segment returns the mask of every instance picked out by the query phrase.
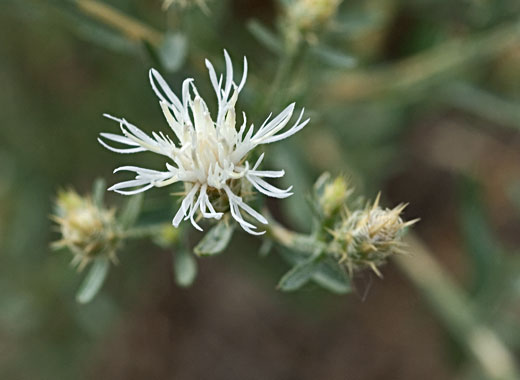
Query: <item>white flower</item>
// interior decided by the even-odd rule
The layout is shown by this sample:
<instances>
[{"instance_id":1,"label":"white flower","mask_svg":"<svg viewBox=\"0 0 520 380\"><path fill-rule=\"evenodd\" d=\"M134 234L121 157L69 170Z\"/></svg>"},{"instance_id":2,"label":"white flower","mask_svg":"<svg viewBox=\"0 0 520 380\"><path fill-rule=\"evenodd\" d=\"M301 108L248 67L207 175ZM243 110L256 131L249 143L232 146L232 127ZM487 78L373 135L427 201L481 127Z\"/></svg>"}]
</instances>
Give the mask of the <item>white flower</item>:
<instances>
[{"instance_id":1,"label":"white flower","mask_svg":"<svg viewBox=\"0 0 520 380\"><path fill-rule=\"evenodd\" d=\"M167 160L165 172L131 166L118 167L114 172L127 171L136 173L135 179L118 183L109 189L127 195L139 193L154 187L161 187L183 181L187 192L172 223L176 228L183 219L189 219L195 228L202 230L195 220L196 216L219 219L223 216L222 202L226 202L233 217L244 230L252 234L265 233L255 231L257 227L243 218L241 210L262 224L267 224L267 220L245 202L241 195L245 180L261 193L274 198L285 198L291 195L291 187L283 190L268 183L264 178L275 178L284 176L284 170L268 171L258 170L264 154L252 166L247 160L248 153L258 146L282 140L296 133L308 123L309 119L302 122L303 109L298 119L291 127L282 132L291 119L295 107L294 103L288 106L277 116L271 119L272 113L255 133L253 124L248 127L243 113L243 122L237 132L236 125L235 103L245 83L247 74L247 61L244 56L244 72L238 86L233 80L233 67L229 56L225 50L226 76L217 76L212 64L206 59L210 79L217 96L218 108L216 119L212 118L204 101L200 96L191 78L184 80L182 87L182 100L175 95L161 75L152 68L149 73L150 82L153 90L158 97L161 108L176 140L161 132L148 135L125 119L104 115L119 123L123 135L102 132L98 141L109 150L119 153L133 153L149 151L165 156ZM127 147L116 147L109 145L106 141L122 144Z\"/></svg>"}]
</instances>

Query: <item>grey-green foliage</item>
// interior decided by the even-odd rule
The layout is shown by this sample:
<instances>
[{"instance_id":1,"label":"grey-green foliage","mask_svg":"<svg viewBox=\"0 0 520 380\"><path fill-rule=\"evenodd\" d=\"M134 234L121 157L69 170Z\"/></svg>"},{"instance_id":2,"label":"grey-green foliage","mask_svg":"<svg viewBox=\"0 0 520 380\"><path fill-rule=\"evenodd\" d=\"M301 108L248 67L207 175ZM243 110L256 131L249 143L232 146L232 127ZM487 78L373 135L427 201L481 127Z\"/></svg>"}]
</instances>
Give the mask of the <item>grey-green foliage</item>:
<instances>
[{"instance_id":1,"label":"grey-green foliage","mask_svg":"<svg viewBox=\"0 0 520 380\"><path fill-rule=\"evenodd\" d=\"M221 253L225 250L229 243L233 234L234 229L235 225L226 220L222 220L209 230L204 236L198 244L194 247L194 251L196 255L203 256L211 256L216 255Z\"/></svg>"},{"instance_id":2,"label":"grey-green foliage","mask_svg":"<svg viewBox=\"0 0 520 380\"><path fill-rule=\"evenodd\" d=\"M184 247L178 247L176 251L172 253L173 257L173 266L174 276L177 284L182 287L189 287L194 281L196 277L197 273L197 263L193 254Z\"/></svg>"},{"instance_id":3,"label":"grey-green foliage","mask_svg":"<svg viewBox=\"0 0 520 380\"><path fill-rule=\"evenodd\" d=\"M88 272L81 285L77 292L76 298L78 302L83 303L88 303L94 298L101 288L106 278L109 271L110 265L108 258L104 257L99 257L94 260L90 267Z\"/></svg>"},{"instance_id":4,"label":"grey-green foliage","mask_svg":"<svg viewBox=\"0 0 520 380\"><path fill-rule=\"evenodd\" d=\"M180 69L184 62L187 56L187 40L184 34L180 33L167 33L158 49L158 53L162 63L162 65L166 70L170 72L174 72Z\"/></svg>"},{"instance_id":5,"label":"grey-green foliage","mask_svg":"<svg viewBox=\"0 0 520 380\"><path fill-rule=\"evenodd\" d=\"M301 261L292 267L293 268L284 275L280 280L278 284L278 288L284 291L293 291L298 289L307 283L313 276L317 270L320 262L320 256L314 255Z\"/></svg>"}]
</instances>

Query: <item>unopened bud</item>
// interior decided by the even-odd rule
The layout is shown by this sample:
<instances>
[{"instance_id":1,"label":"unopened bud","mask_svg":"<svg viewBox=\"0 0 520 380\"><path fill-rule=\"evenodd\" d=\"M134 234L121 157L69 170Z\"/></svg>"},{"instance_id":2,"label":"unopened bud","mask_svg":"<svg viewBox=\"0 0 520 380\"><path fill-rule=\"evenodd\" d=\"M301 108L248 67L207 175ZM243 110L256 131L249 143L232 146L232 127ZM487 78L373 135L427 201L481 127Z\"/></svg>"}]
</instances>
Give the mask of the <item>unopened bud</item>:
<instances>
[{"instance_id":1,"label":"unopened bud","mask_svg":"<svg viewBox=\"0 0 520 380\"><path fill-rule=\"evenodd\" d=\"M342 0L292 0L287 6L286 10L285 23L287 29L288 39L298 38L302 36L308 40L316 39L314 34L326 26L335 13Z\"/></svg>"},{"instance_id":2,"label":"unopened bud","mask_svg":"<svg viewBox=\"0 0 520 380\"><path fill-rule=\"evenodd\" d=\"M406 205L402 204L392 209L382 209L379 205L379 195L374 204L362 210L358 210L348 214L338 228L330 232L333 236L332 249L339 258L340 263L344 264L350 272L368 267L372 269L376 274L381 275L377 267L384 263L388 257L394 254L405 253L404 244L401 240L402 235L407 227L417 222L417 220L404 222L400 216Z\"/></svg>"},{"instance_id":3,"label":"unopened bud","mask_svg":"<svg viewBox=\"0 0 520 380\"><path fill-rule=\"evenodd\" d=\"M101 255L105 255L113 261L116 261L116 251L121 239L121 235L115 221L115 211L100 207L94 204L91 198L78 195L75 191L71 190L59 191L56 201L56 214L51 218L58 224L61 235L61 239L51 244L55 248L67 247L73 253L74 257L72 263L77 266L81 270L93 259Z\"/></svg>"},{"instance_id":4,"label":"unopened bud","mask_svg":"<svg viewBox=\"0 0 520 380\"><path fill-rule=\"evenodd\" d=\"M329 174L327 172L317 180L315 187L316 194L319 204L319 206L322 211L324 216L328 218L339 212L344 205L347 199L352 192L345 177L341 176L331 179Z\"/></svg>"}]
</instances>

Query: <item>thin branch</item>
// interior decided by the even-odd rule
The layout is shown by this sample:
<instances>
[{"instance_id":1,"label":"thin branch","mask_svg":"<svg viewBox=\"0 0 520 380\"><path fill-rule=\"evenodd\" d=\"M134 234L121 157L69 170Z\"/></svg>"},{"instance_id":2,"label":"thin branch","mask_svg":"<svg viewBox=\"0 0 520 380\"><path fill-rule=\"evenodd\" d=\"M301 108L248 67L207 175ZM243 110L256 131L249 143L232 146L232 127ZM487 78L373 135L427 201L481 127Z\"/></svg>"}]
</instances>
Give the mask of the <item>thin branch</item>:
<instances>
[{"instance_id":1,"label":"thin branch","mask_svg":"<svg viewBox=\"0 0 520 380\"><path fill-rule=\"evenodd\" d=\"M147 25L124 14L116 9L103 3L93 0L76 0L77 7L86 14L112 27L128 37L129 39L137 41L145 41L155 46L159 45L163 38L163 34L162 33Z\"/></svg>"},{"instance_id":2,"label":"thin branch","mask_svg":"<svg viewBox=\"0 0 520 380\"><path fill-rule=\"evenodd\" d=\"M492 329L480 322L470 300L459 286L455 284L423 243L412 234L408 234L406 241L413 256L395 256L395 262L402 271L410 280L426 297L432 308L438 315L445 325L458 340L477 361L485 372L489 379L500 380L515 379L520 378L518 372L513 355Z\"/></svg>"}]
</instances>

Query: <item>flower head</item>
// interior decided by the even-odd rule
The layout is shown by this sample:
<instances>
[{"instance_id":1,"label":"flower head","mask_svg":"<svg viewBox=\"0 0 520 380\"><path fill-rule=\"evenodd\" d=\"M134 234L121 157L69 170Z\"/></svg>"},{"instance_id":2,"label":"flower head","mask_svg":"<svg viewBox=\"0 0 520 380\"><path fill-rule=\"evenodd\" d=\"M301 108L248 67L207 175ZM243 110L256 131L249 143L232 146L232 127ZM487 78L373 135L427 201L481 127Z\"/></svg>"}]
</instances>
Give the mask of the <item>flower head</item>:
<instances>
[{"instance_id":1,"label":"flower head","mask_svg":"<svg viewBox=\"0 0 520 380\"><path fill-rule=\"evenodd\" d=\"M162 132L153 132L151 137L123 118L104 115L119 123L122 134L102 133L99 142L109 150L120 153L153 152L166 157L165 170L160 171L133 166L118 167L115 172L128 171L136 173L135 179L118 183L109 189L125 195L139 193L154 187L162 187L178 182L184 183L185 195L172 223L176 228L183 219L190 220L195 228L202 230L196 221L196 217L220 219L227 210L244 230L252 234L261 234L255 225L244 219L242 212L260 223L267 224L267 220L262 215L247 204L244 198L251 194L252 188L269 197L285 198L291 195L291 187L282 190L267 182L264 178L275 178L284 176L284 170L266 171L259 169L264 153L253 164L248 161L249 153L258 146L282 140L301 130L310 120L302 121L303 109L294 125L286 129L295 109L295 103L291 104L273 119L270 115L256 131L253 124L248 127L245 114L241 125L237 131L235 106L238 97L245 84L247 73L247 61L245 57L243 75L238 85L233 80L233 67L229 56L225 50L226 74L218 77L213 66L207 59L206 63L211 83L217 96L218 110L215 118L212 117L205 102L200 96L191 77L183 82L181 100L177 97L160 74L152 68L149 73L150 83L157 97L166 120L173 134L174 139ZM115 147L106 142L122 144L127 147Z\"/></svg>"},{"instance_id":2,"label":"flower head","mask_svg":"<svg viewBox=\"0 0 520 380\"><path fill-rule=\"evenodd\" d=\"M417 222L417 220L405 222L399 217L407 204L402 204L392 209L382 209L379 205L379 195L375 202L364 209L349 212L339 226L331 232L334 238L331 247L339 258L340 263L344 264L351 273L356 269L370 267L376 274L381 275L377 267L384 263L389 256L396 253L405 253L404 244L401 240L402 235L407 227Z\"/></svg>"},{"instance_id":3,"label":"flower head","mask_svg":"<svg viewBox=\"0 0 520 380\"><path fill-rule=\"evenodd\" d=\"M116 261L116 250L120 243L120 236L115 220L114 211L96 206L90 197L82 197L72 190L68 190L59 192L56 202L56 214L52 218L58 225L62 236L61 240L54 242L52 247L57 248L68 247L74 256L72 263L82 269L93 259L101 255L107 255L111 260Z\"/></svg>"}]
</instances>

